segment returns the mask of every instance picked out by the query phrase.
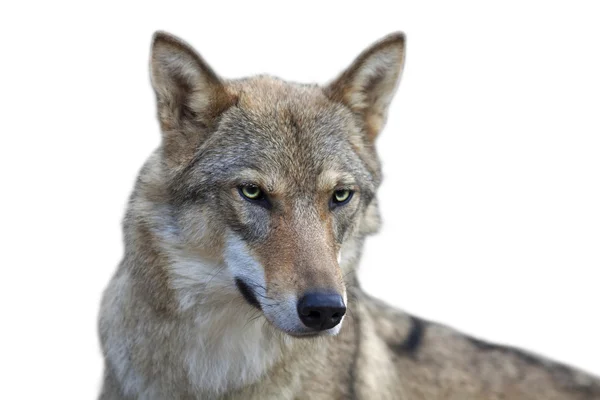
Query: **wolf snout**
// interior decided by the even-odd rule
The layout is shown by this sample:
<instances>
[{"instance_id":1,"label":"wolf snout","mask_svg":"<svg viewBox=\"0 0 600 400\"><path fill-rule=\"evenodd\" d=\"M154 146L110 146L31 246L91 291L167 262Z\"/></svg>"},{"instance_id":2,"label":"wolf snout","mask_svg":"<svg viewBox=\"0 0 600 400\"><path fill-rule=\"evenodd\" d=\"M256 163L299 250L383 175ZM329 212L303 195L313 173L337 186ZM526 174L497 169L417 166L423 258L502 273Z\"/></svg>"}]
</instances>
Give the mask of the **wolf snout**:
<instances>
[{"instance_id":1,"label":"wolf snout","mask_svg":"<svg viewBox=\"0 0 600 400\"><path fill-rule=\"evenodd\" d=\"M346 307L342 296L336 293L312 292L304 295L298 302L297 308L299 317L305 326L312 329L322 331L332 328L339 324L346 311Z\"/></svg>"}]
</instances>

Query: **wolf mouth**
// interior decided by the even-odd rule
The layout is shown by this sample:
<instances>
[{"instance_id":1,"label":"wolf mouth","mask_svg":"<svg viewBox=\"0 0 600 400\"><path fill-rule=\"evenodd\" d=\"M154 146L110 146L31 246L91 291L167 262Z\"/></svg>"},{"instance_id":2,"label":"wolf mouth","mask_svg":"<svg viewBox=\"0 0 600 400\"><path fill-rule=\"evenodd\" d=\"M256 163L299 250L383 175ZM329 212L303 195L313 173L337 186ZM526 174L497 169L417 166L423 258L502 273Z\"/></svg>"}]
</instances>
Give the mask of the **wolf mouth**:
<instances>
[{"instance_id":1,"label":"wolf mouth","mask_svg":"<svg viewBox=\"0 0 600 400\"><path fill-rule=\"evenodd\" d=\"M235 283L238 289L241 293L246 301L251 305L261 310L261 306L254 292L249 285L245 283L241 278L235 278Z\"/></svg>"}]
</instances>

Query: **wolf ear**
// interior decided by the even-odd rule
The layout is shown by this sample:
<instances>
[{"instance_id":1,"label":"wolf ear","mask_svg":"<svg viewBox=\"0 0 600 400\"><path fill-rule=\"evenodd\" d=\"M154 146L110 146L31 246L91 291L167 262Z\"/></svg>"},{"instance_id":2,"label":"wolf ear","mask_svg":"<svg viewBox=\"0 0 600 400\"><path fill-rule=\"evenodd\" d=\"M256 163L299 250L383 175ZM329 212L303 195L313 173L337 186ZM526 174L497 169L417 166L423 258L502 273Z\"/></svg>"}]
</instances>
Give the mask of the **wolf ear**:
<instances>
[{"instance_id":1,"label":"wolf ear","mask_svg":"<svg viewBox=\"0 0 600 400\"><path fill-rule=\"evenodd\" d=\"M361 53L350 66L336 79L325 88L325 92L332 100L341 102L363 118L368 139L373 141L383 128L387 117L387 110L396 90L403 67L405 51L405 37L403 33L398 32L383 38Z\"/></svg>"},{"instance_id":2,"label":"wolf ear","mask_svg":"<svg viewBox=\"0 0 600 400\"><path fill-rule=\"evenodd\" d=\"M214 126L218 116L235 102L235 96L229 93L221 80L193 48L174 36L164 32L156 32L153 37L150 63L151 79L157 100L158 116L163 134L163 147L168 160L180 165L192 158L198 146Z\"/></svg>"}]
</instances>

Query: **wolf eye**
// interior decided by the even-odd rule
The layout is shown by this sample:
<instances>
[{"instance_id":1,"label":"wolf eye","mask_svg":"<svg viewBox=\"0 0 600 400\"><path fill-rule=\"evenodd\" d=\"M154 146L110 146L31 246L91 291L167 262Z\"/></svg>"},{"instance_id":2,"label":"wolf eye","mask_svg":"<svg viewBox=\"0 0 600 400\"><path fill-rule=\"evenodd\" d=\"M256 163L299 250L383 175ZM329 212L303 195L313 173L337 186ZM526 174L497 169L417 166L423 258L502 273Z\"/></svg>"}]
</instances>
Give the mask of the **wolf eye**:
<instances>
[{"instance_id":1,"label":"wolf eye","mask_svg":"<svg viewBox=\"0 0 600 400\"><path fill-rule=\"evenodd\" d=\"M242 185L239 190L242 195L242 196L250 200L258 200L262 198L263 197L263 193L261 189L257 186L255 185Z\"/></svg>"},{"instance_id":2,"label":"wolf eye","mask_svg":"<svg viewBox=\"0 0 600 400\"><path fill-rule=\"evenodd\" d=\"M352 197L353 193L354 192L348 189L337 189L339 190L335 190L333 194L332 201L334 205L343 205L349 202L349 201Z\"/></svg>"},{"instance_id":3,"label":"wolf eye","mask_svg":"<svg viewBox=\"0 0 600 400\"><path fill-rule=\"evenodd\" d=\"M254 204L262 207L267 209L271 209L272 205L264 191L257 185L253 184L243 184L238 187L238 191L241 197L246 200Z\"/></svg>"}]
</instances>

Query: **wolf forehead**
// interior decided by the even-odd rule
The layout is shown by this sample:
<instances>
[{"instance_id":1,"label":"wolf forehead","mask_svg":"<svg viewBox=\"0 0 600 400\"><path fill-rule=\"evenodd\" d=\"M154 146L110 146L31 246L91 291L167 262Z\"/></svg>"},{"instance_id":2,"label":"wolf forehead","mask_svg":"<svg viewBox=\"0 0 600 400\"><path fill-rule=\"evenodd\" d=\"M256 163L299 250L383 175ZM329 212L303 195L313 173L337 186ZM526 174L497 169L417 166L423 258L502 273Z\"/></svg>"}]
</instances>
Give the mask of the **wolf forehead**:
<instances>
[{"instance_id":1,"label":"wolf forehead","mask_svg":"<svg viewBox=\"0 0 600 400\"><path fill-rule=\"evenodd\" d=\"M274 185L286 181L290 190L310 189L320 185L325 187L328 183L356 184L366 191L372 191L380 176L379 166L372 148L365 142L360 121L344 106L329 99L318 85L290 83L267 75L226 82L226 90L237 99L221 116L214 130L200 148L186 170L187 178L198 183L222 184L231 180L246 177L253 178L247 173L250 169Z\"/></svg>"}]
</instances>

